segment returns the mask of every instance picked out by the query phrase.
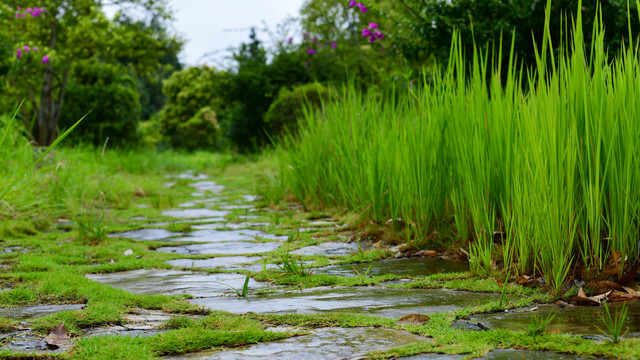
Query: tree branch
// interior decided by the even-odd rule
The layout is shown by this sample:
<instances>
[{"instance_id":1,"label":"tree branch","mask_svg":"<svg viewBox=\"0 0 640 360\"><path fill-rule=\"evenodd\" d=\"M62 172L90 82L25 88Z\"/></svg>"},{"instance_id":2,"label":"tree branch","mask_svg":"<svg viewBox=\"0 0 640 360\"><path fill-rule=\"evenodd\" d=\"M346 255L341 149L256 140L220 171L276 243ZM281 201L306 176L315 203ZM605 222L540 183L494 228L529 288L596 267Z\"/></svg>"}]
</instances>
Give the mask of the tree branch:
<instances>
[{"instance_id":1,"label":"tree branch","mask_svg":"<svg viewBox=\"0 0 640 360\"><path fill-rule=\"evenodd\" d=\"M55 114L54 116L56 124L58 120L61 113L65 92L68 82L71 66L71 62L69 62L66 67L65 70L64 74L63 79L60 85L60 89L56 103L55 108Z\"/></svg>"}]
</instances>

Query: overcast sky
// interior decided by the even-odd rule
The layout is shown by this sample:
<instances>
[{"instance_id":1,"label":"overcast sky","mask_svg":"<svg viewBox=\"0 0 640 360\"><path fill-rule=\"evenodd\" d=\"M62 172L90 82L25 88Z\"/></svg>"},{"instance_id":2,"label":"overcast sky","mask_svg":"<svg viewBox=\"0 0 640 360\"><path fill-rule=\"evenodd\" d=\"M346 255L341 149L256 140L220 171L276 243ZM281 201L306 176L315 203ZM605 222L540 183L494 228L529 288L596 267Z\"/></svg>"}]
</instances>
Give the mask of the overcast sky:
<instances>
[{"instance_id":1,"label":"overcast sky","mask_svg":"<svg viewBox=\"0 0 640 360\"><path fill-rule=\"evenodd\" d=\"M255 26L261 29L264 21L272 31L276 29L276 26L288 17L293 16L297 17L304 0L170 0L171 6L175 11L175 29L186 41L180 60L187 65L200 65L204 63L217 66L230 53L224 50L231 46L236 47L243 42L248 42L249 27ZM217 52L208 59L202 59L204 54ZM259 39L268 40L266 35L260 34ZM107 9L107 14L112 16L112 10Z\"/></svg>"}]
</instances>

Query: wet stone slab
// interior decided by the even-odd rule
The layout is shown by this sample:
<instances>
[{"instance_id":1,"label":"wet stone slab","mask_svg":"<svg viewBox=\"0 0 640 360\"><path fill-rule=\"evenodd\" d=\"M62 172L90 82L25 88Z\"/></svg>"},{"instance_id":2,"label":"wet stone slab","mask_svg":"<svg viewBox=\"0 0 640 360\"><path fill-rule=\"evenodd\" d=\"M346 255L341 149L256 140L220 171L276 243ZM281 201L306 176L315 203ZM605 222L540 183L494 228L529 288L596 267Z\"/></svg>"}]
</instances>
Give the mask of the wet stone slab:
<instances>
[{"instance_id":1,"label":"wet stone slab","mask_svg":"<svg viewBox=\"0 0 640 360\"><path fill-rule=\"evenodd\" d=\"M482 360L544 360L548 359L553 360L578 360L583 358L572 355L538 351L504 349L498 349L490 352L484 356L477 359ZM414 356L398 358L394 359L401 360L455 360L464 358L466 356L460 355L430 354L420 354Z\"/></svg>"},{"instance_id":2,"label":"wet stone slab","mask_svg":"<svg viewBox=\"0 0 640 360\"><path fill-rule=\"evenodd\" d=\"M241 209L254 209L254 206L252 205L242 205L231 204L227 205L223 205L218 208L228 210Z\"/></svg>"},{"instance_id":3,"label":"wet stone slab","mask_svg":"<svg viewBox=\"0 0 640 360\"><path fill-rule=\"evenodd\" d=\"M232 256L230 257L219 257L207 259L180 259L168 261L166 262L169 264L176 267L210 269L228 267L234 265L249 264L261 259L261 257Z\"/></svg>"},{"instance_id":4,"label":"wet stone slab","mask_svg":"<svg viewBox=\"0 0 640 360\"><path fill-rule=\"evenodd\" d=\"M32 331L24 331L0 335L0 341L6 344L0 348L0 349L25 353L54 353L63 352L69 349L69 345L64 345L55 350L49 349L43 337Z\"/></svg>"},{"instance_id":5,"label":"wet stone slab","mask_svg":"<svg viewBox=\"0 0 640 360\"><path fill-rule=\"evenodd\" d=\"M189 233L188 236L170 239L174 241L209 242L219 242L242 241L253 241L259 238L271 240L278 240L282 241L287 240L287 236L277 236L270 234L268 234L258 230L246 229L242 229L240 230L200 230Z\"/></svg>"},{"instance_id":6,"label":"wet stone slab","mask_svg":"<svg viewBox=\"0 0 640 360\"><path fill-rule=\"evenodd\" d=\"M290 252L291 254L300 255L313 255L336 256L343 256L350 255L359 251L358 242L343 243L339 242L326 242L321 244L304 247Z\"/></svg>"},{"instance_id":7,"label":"wet stone slab","mask_svg":"<svg viewBox=\"0 0 640 360\"><path fill-rule=\"evenodd\" d=\"M238 223L215 223L207 224L193 225L192 228L198 230L206 230L227 229L242 229L252 227L265 227L270 225L270 223L264 222L242 222Z\"/></svg>"},{"instance_id":8,"label":"wet stone slab","mask_svg":"<svg viewBox=\"0 0 640 360\"><path fill-rule=\"evenodd\" d=\"M202 192L209 191L214 192L218 192L224 189L224 186L216 184L214 181L199 181L194 183L188 184L192 187L193 187Z\"/></svg>"},{"instance_id":9,"label":"wet stone slab","mask_svg":"<svg viewBox=\"0 0 640 360\"><path fill-rule=\"evenodd\" d=\"M169 210L162 212L162 215L170 217L182 219L205 218L222 218L230 212L226 211L214 210L203 208L197 209L179 209Z\"/></svg>"},{"instance_id":10,"label":"wet stone slab","mask_svg":"<svg viewBox=\"0 0 640 360\"><path fill-rule=\"evenodd\" d=\"M72 304L68 305L41 305L13 308L0 308L0 317L10 318L20 320L25 320L45 316L54 313L71 310L82 310L85 305L81 304Z\"/></svg>"},{"instance_id":11,"label":"wet stone slab","mask_svg":"<svg viewBox=\"0 0 640 360\"><path fill-rule=\"evenodd\" d=\"M155 250L161 252L187 255L212 254L220 255L225 254L231 255L248 254L256 254L268 252L275 250L281 246L282 244L278 242L268 242L262 243L243 241L238 241L236 242L227 242L207 243L187 245L181 246L161 247Z\"/></svg>"},{"instance_id":12,"label":"wet stone slab","mask_svg":"<svg viewBox=\"0 0 640 360\"><path fill-rule=\"evenodd\" d=\"M143 241L151 241L165 239L172 237L183 235L183 233L172 232L165 229L158 229L149 228L143 229L130 231L121 233L109 234L108 237L118 237L136 240Z\"/></svg>"},{"instance_id":13,"label":"wet stone slab","mask_svg":"<svg viewBox=\"0 0 640 360\"><path fill-rule=\"evenodd\" d=\"M186 179L187 180L204 180L208 179L208 175L204 174L194 174L194 172L190 171L187 172L175 175L165 175L165 178Z\"/></svg>"},{"instance_id":14,"label":"wet stone slab","mask_svg":"<svg viewBox=\"0 0 640 360\"><path fill-rule=\"evenodd\" d=\"M314 269L314 273L331 275L346 276L358 276L368 272L368 275L373 275L396 274L402 276L420 277L438 273L464 272L469 270L468 264L465 264L439 258L411 258L409 259L401 259L387 260L378 262L336 265L332 265Z\"/></svg>"},{"instance_id":15,"label":"wet stone slab","mask_svg":"<svg viewBox=\"0 0 640 360\"><path fill-rule=\"evenodd\" d=\"M352 312L394 318L412 314L419 314L457 310L462 307L479 305L498 298L498 294L475 293L459 291L432 289L427 290L419 289L400 289L373 287L349 288L337 288L323 287L293 292L276 294L267 296L239 298L204 298L189 300L193 303L201 305L213 310L222 310L237 313L297 313L338 312Z\"/></svg>"},{"instance_id":16,"label":"wet stone slab","mask_svg":"<svg viewBox=\"0 0 640 360\"><path fill-rule=\"evenodd\" d=\"M135 294L156 295L156 294L169 295L189 294L195 297L217 297L233 291L229 286L242 290L246 276L241 274L208 274L188 271L143 269L109 274L93 274L87 275L88 278L100 283L128 291ZM249 289L257 289L269 285L251 279L249 283Z\"/></svg>"},{"instance_id":17,"label":"wet stone slab","mask_svg":"<svg viewBox=\"0 0 640 360\"><path fill-rule=\"evenodd\" d=\"M544 317L551 313L556 313L555 317L544 330L548 332L561 332L576 335L603 335L596 327L605 328L601 318L604 313L604 306L566 306L562 308L556 305L540 305L535 312L538 317ZM530 322L531 312L527 309L515 310L515 311L475 315L470 318L469 323L480 323L491 329L527 330ZM623 332L628 331L625 337L640 337L640 302L628 302L628 311L626 320L623 325ZM624 304L618 302L608 304L612 317Z\"/></svg>"},{"instance_id":18,"label":"wet stone slab","mask_svg":"<svg viewBox=\"0 0 640 360\"><path fill-rule=\"evenodd\" d=\"M359 328L342 329L338 328L315 329L311 334L272 342L240 347L224 351L207 352L164 358L172 360L216 360L249 359L338 359L354 358L362 356L369 352L385 350L404 345L430 340L404 331L387 329Z\"/></svg>"}]
</instances>

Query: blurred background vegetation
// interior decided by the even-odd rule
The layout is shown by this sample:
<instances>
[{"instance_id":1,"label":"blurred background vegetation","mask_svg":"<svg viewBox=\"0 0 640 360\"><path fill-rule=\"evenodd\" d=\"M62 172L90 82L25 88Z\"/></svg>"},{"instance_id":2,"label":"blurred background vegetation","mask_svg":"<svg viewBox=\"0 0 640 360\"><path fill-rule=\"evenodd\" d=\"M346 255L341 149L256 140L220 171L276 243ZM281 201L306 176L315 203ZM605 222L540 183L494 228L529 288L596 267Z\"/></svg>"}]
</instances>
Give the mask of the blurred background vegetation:
<instances>
[{"instance_id":1,"label":"blurred background vegetation","mask_svg":"<svg viewBox=\"0 0 640 360\"><path fill-rule=\"evenodd\" d=\"M118 1L125 6L112 20L104 15L102 0L39 1L46 11L39 17L16 19L17 8L24 1L6 0L0 6L0 114L10 114L21 101L26 100L19 113L26 133L33 144L48 145L61 132L90 111L83 123L70 137L68 142L129 148L231 151L242 153L254 152L269 146L285 131L296 131L296 117L307 105L319 107L322 100L331 99L331 87L351 83L370 96L380 97L414 88L433 75L434 68L447 63L454 29L458 29L467 55L473 52L473 44L495 57L502 55L503 63L507 61L512 40L517 61L520 66L530 66L535 62L534 43L540 46L544 26L545 0L451 0L365 0L368 11L362 12L345 0L306 0L296 21L281 25L301 30L296 36L279 38L267 29L254 29L249 38L232 55L232 66L223 69L209 66L186 67L177 60L184 41L171 30L172 14L167 1L137 0ZM627 0L582 1L586 47L590 47L590 35L597 6L601 6L608 53L616 54L630 34L640 31L638 21L628 22ZM557 45L571 27L564 19L572 19L578 9L578 0L557 0L552 2L550 28ZM361 33L371 23L376 23L386 37L371 44ZM33 50L17 58L16 49L26 46L38 48L38 57ZM277 39L268 47L259 39L262 31ZM45 64L40 61L43 54L48 54L52 60ZM635 2L631 2L631 14L636 14Z\"/></svg>"}]
</instances>

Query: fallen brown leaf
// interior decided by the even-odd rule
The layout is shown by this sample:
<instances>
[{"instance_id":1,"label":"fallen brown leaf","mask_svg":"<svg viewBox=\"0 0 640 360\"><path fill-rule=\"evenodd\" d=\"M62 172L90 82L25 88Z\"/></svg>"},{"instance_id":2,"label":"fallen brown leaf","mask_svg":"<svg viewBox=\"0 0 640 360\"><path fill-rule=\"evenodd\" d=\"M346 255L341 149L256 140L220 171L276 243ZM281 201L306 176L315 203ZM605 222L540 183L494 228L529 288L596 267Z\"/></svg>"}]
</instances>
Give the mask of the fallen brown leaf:
<instances>
[{"instance_id":1,"label":"fallen brown leaf","mask_svg":"<svg viewBox=\"0 0 640 360\"><path fill-rule=\"evenodd\" d=\"M397 325L422 325L428 323L430 319L430 317L424 315L416 314L411 314L402 317L398 320Z\"/></svg>"},{"instance_id":2,"label":"fallen brown leaf","mask_svg":"<svg viewBox=\"0 0 640 360\"><path fill-rule=\"evenodd\" d=\"M45 341L50 348L56 349L62 346L70 343L70 338L64 325L64 322L62 322L53 329L50 334L45 337Z\"/></svg>"},{"instance_id":3,"label":"fallen brown leaf","mask_svg":"<svg viewBox=\"0 0 640 360\"><path fill-rule=\"evenodd\" d=\"M596 296L586 296L586 295L582 287L581 287L577 296L574 296L570 301L571 303L576 304L594 306L599 306L603 300L607 298L608 296L613 290Z\"/></svg>"}]
</instances>

